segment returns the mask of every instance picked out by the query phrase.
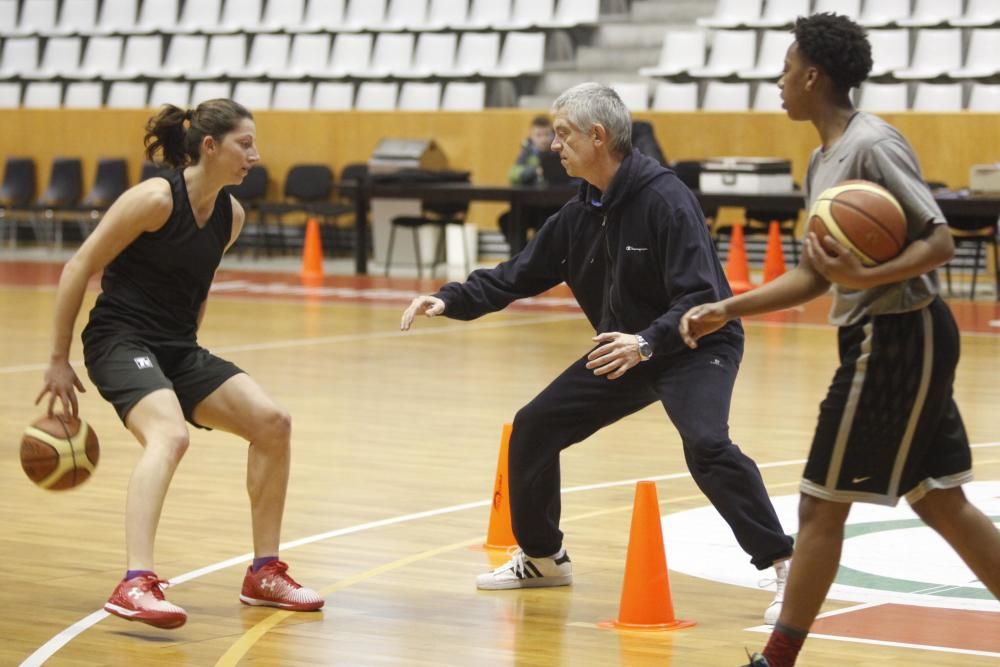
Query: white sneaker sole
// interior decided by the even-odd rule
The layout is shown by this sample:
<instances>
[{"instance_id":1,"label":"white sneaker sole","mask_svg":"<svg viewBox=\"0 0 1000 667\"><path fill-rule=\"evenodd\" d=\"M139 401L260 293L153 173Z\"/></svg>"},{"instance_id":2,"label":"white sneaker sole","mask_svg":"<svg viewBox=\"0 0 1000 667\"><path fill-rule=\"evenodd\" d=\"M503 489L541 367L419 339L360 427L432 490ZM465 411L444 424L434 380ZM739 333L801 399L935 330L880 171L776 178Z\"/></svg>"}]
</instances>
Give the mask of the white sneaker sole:
<instances>
[{"instance_id":1,"label":"white sneaker sole","mask_svg":"<svg viewBox=\"0 0 1000 667\"><path fill-rule=\"evenodd\" d=\"M134 621L141 622L162 629L175 629L185 625L187 618L185 615L167 620L160 618L145 618L138 616L142 613L138 610L130 610L114 604L108 601L103 608L108 613L128 621Z\"/></svg>"},{"instance_id":2,"label":"white sneaker sole","mask_svg":"<svg viewBox=\"0 0 1000 667\"><path fill-rule=\"evenodd\" d=\"M566 586L572 584L572 575L567 575L563 576L541 577L537 578L497 581L490 578L477 578L476 585L478 590L506 590L526 588L536 588Z\"/></svg>"},{"instance_id":3,"label":"white sneaker sole","mask_svg":"<svg viewBox=\"0 0 1000 667\"><path fill-rule=\"evenodd\" d=\"M294 611L313 611L321 609L324 605L324 602L320 602L318 605L306 605L291 603L282 603L273 601L256 599L240 594L240 601L245 604L252 606L265 606L286 609Z\"/></svg>"}]
</instances>

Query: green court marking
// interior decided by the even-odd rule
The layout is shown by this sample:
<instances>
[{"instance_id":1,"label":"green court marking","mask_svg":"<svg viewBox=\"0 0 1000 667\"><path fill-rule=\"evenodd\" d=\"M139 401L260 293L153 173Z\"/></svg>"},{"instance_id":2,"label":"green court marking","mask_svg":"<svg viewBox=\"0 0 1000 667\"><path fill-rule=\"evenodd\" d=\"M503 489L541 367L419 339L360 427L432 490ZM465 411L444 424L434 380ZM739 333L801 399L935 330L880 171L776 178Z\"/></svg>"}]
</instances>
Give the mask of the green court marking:
<instances>
[{"instance_id":1,"label":"green court marking","mask_svg":"<svg viewBox=\"0 0 1000 667\"><path fill-rule=\"evenodd\" d=\"M964 586L951 586L943 584L917 581L867 573L841 565L836 576L835 583L857 587L905 593L982 600L994 600L992 594L987 589ZM884 521L849 524L845 526L845 539L881 532L919 527L927 527L925 523L919 519ZM1000 517L989 517L995 523L1000 524Z\"/></svg>"}]
</instances>

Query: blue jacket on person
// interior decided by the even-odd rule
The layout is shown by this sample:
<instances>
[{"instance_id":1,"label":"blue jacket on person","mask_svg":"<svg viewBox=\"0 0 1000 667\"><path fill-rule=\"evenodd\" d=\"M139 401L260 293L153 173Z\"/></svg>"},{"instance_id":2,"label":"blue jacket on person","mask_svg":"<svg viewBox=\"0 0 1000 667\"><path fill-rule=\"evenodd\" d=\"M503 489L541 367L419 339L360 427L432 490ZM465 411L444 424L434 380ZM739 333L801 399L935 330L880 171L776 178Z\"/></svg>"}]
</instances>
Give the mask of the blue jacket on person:
<instances>
[{"instance_id":1,"label":"blue jacket on person","mask_svg":"<svg viewBox=\"0 0 1000 667\"><path fill-rule=\"evenodd\" d=\"M548 219L520 253L491 269L474 270L463 283L452 282L443 286L435 295L445 301L445 317L467 321L500 310L516 300L539 294L565 281L597 333L616 331L644 336L658 356L667 356L687 349L678 332L681 317L690 307L723 299L732 295L711 239L698 200L673 171L635 150L624 160L605 193L583 181L577 196ZM702 342L702 347L726 340L742 352L743 329L736 319Z\"/></svg>"}]
</instances>

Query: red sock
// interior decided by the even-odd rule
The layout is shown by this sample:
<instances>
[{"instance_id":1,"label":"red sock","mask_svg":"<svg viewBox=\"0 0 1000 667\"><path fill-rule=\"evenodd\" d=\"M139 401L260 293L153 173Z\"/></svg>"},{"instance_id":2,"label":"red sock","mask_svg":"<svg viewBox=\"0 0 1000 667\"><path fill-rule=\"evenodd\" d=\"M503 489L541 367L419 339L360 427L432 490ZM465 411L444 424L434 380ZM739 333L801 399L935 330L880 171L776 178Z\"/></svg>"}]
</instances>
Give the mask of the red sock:
<instances>
[{"instance_id":1,"label":"red sock","mask_svg":"<svg viewBox=\"0 0 1000 667\"><path fill-rule=\"evenodd\" d=\"M764 657L768 660L769 667L794 667L798 655L806 638L806 633L779 623L775 627L763 652Z\"/></svg>"}]
</instances>

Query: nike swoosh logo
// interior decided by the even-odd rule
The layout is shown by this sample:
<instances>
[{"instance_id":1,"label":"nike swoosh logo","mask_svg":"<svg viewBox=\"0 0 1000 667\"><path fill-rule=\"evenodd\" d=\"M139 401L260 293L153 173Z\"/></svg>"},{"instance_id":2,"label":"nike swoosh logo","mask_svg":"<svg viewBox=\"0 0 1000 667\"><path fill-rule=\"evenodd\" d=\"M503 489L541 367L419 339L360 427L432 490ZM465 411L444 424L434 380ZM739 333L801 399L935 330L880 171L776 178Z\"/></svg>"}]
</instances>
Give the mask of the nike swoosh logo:
<instances>
[{"instance_id":1,"label":"nike swoosh logo","mask_svg":"<svg viewBox=\"0 0 1000 667\"><path fill-rule=\"evenodd\" d=\"M852 484L859 484L872 478L869 476L865 476L863 477L856 477L852 479Z\"/></svg>"}]
</instances>

